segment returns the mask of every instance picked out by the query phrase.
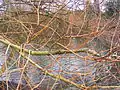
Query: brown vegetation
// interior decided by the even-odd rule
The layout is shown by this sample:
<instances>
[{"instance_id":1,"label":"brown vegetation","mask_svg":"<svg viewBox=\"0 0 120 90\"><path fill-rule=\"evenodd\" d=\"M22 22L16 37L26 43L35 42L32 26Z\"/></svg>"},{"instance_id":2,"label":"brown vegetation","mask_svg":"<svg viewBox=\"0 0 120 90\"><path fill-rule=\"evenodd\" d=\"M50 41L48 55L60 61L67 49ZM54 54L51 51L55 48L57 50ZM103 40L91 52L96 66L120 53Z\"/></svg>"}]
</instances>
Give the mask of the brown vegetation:
<instances>
[{"instance_id":1,"label":"brown vegetation","mask_svg":"<svg viewBox=\"0 0 120 90\"><path fill-rule=\"evenodd\" d=\"M45 1L41 1L33 0L19 0L21 1L13 0L6 1L1 5L1 8L7 7L1 12L0 19L0 42L3 44L0 49L1 57L4 61L1 66L0 72L2 80L1 79L0 85L3 90L7 88L11 88L14 90L23 90L22 87L25 87L25 90L29 89L34 90L57 90L61 89L66 90L70 88L85 90L90 90L102 88L119 88L120 80L120 69L119 71L120 65L120 33L119 20L117 17L105 18L104 12L96 10L90 2L90 0L85 1L84 10L79 9L75 10L67 7L69 3L63 0L59 1L54 0L49 2ZM75 2L76 8L79 1ZM96 4L100 0L94 0ZM13 83L13 87L11 84L9 83ZM116 54L116 56L113 55Z\"/></svg>"}]
</instances>

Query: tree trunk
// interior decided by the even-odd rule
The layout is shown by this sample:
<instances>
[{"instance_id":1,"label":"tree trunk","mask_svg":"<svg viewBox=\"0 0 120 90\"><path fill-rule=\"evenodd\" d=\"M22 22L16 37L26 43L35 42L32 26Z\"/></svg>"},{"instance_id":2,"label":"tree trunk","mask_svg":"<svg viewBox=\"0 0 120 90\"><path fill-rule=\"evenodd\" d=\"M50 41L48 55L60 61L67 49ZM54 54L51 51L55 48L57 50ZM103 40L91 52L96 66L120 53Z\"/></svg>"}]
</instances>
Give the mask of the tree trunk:
<instances>
[{"instance_id":1,"label":"tree trunk","mask_svg":"<svg viewBox=\"0 0 120 90\"><path fill-rule=\"evenodd\" d=\"M100 9L100 7L99 0L94 0L94 10L97 15L99 15Z\"/></svg>"}]
</instances>

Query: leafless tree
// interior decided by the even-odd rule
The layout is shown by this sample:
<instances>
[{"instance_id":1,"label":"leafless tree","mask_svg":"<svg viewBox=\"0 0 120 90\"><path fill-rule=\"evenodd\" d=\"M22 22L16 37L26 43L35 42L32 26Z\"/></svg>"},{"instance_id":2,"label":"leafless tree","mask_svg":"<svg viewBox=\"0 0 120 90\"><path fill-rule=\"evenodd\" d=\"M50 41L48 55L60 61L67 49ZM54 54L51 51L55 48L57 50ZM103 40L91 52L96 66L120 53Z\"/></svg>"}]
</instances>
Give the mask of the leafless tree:
<instances>
[{"instance_id":1,"label":"leafless tree","mask_svg":"<svg viewBox=\"0 0 120 90\"><path fill-rule=\"evenodd\" d=\"M1 53L0 60L0 66L1 64L0 73L0 84L2 89L31 90L39 89L42 90L57 90L61 89L66 90L70 90L71 88L74 90L89 90L105 88L112 88L119 89L120 77L119 78L120 73L119 69L120 65L120 58L119 54L120 50L120 45L119 47L120 39L119 21L114 16L109 19L105 17L105 13L101 11L100 7L101 1L95 0L93 4L91 0L3 0L3 2L0 6L1 13L0 14L0 55Z\"/></svg>"}]
</instances>

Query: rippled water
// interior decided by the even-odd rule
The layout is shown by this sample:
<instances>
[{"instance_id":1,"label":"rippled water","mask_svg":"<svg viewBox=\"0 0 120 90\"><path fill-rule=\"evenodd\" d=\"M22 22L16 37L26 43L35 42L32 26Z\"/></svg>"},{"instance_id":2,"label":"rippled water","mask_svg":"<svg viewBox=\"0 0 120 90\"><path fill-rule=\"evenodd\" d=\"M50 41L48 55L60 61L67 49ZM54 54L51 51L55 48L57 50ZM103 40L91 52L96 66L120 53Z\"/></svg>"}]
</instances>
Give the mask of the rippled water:
<instances>
[{"instance_id":1,"label":"rippled water","mask_svg":"<svg viewBox=\"0 0 120 90\"><path fill-rule=\"evenodd\" d=\"M92 81L93 76L94 77L93 73L95 72L95 68L93 68L94 64L94 62L89 60L83 60L75 55L73 54L63 54L61 55L55 55L51 57L52 56L30 56L30 58L36 62L36 63L45 68L49 70L52 70L52 72L50 73L57 74L55 75L60 74L64 77L67 78L71 78L77 73L90 73L92 74L86 76L80 77L82 76L78 76L78 78L81 78L77 81L74 82L81 84L79 83L84 83L85 80L87 82L88 82ZM31 79L31 83L34 84L39 83L41 79L45 75L41 74L41 71L35 67L31 66L33 65L28 65L29 68L28 69L26 72L27 72L27 76ZM20 72L13 72L9 74L8 75L9 78L6 78L6 74L4 73L0 78L1 81L5 81L7 79L10 81L17 83L19 82L20 76ZM5 55L6 47L3 51L3 44L0 44L1 49L0 50L1 55L0 62L1 66L4 63L5 59ZM77 53L82 56L86 56L88 54L82 53ZM25 80L21 80L23 81L21 83L25 84ZM6 57L6 59L8 55L7 53ZM84 81L82 81L83 79ZM61 70L63 71L60 71ZM66 72L68 73L65 73Z\"/></svg>"}]
</instances>

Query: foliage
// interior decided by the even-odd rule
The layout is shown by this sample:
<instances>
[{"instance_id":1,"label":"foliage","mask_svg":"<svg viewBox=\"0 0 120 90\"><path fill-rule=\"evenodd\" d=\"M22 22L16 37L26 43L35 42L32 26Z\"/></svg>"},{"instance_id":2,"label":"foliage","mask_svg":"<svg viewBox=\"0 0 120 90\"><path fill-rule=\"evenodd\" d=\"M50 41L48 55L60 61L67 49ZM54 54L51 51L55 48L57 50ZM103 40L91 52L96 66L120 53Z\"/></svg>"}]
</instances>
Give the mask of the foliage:
<instances>
[{"instance_id":1,"label":"foliage","mask_svg":"<svg viewBox=\"0 0 120 90\"><path fill-rule=\"evenodd\" d=\"M109 17L113 16L116 15L114 16L119 16L120 6L120 1L118 0L108 0L105 5L106 6L105 11L105 12L108 18Z\"/></svg>"}]
</instances>

